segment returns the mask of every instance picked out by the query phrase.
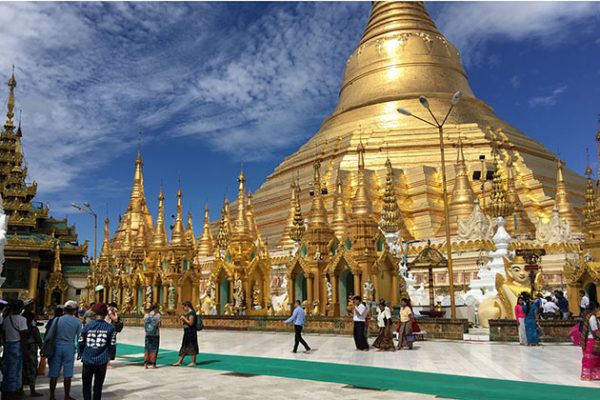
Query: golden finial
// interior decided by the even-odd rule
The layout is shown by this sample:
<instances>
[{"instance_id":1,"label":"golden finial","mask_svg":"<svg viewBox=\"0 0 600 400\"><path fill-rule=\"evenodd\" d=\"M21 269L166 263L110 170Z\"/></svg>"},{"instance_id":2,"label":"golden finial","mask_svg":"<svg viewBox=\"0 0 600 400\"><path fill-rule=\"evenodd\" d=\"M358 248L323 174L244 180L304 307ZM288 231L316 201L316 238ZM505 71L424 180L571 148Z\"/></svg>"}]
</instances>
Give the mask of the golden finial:
<instances>
[{"instance_id":1,"label":"golden finial","mask_svg":"<svg viewBox=\"0 0 600 400\"><path fill-rule=\"evenodd\" d=\"M156 230L153 237L152 243L152 247L156 249L162 249L167 245L168 241L165 224L164 211L164 194L162 184L158 196L158 212L157 217Z\"/></svg>"},{"instance_id":2,"label":"golden finial","mask_svg":"<svg viewBox=\"0 0 600 400\"><path fill-rule=\"evenodd\" d=\"M387 233L394 233L400 231L401 217L400 209L397 202L394 185L393 170L390 158L388 158L385 163L387 172L386 173L386 180L380 224L379 225L382 230Z\"/></svg>"},{"instance_id":3,"label":"golden finial","mask_svg":"<svg viewBox=\"0 0 600 400\"><path fill-rule=\"evenodd\" d=\"M593 171L590 165L589 154L589 148L586 148L586 164L585 175L589 177L592 175Z\"/></svg>"},{"instance_id":4,"label":"golden finial","mask_svg":"<svg viewBox=\"0 0 600 400\"><path fill-rule=\"evenodd\" d=\"M62 266L60 256L60 241L56 239L55 250L55 255L54 259L53 272L58 272L56 273L62 272Z\"/></svg>"},{"instance_id":5,"label":"golden finial","mask_svg":"<svg viewBox=\"0 0 600 400\"><path fill-rule=\"evenodd\" d=\"M301 208L299 196L299 186L297 185L292 188L292 201L294 209L293 217L292 222L292 226L290 234L291 239L295 242L299 242L302 238L305 231L304 218L303 219Z\"/></svg>"},{"instance_id":6,"label":"golden finial","mask_svg":"<svg viewBox=\"0 0 600 400\"><path fill-rule=\"evenodd\" d=\"M212 233L210 227L210 221L208 204L206 203L204 211L204 220L203 231L201 236L198 241L198 257L208 257L212 255L214 250Z\"/></svg>"},{"instance_id":7,"label":"golden finial","mask_svg":"<svg viewBox=\"0 0 600 400\"><path fill-rule=\"evenodd\" d=\"M338 171L338 175L336 183L336 187L334 203L334 215L332 223L332 228L337 238L341 241L345 240L347 231L347 227L348 221L346 209L343 196L343 188L342 181L340 175L340 171Z\"/></svg>"},{"instance_id":8,"label":"golden finial","mask_svg":"<svg viewBox=\"0 0 600 400\"><path fill-rule=\"evenodd\" d=\"M4 125L5 130L10 130L14 129L13 116L14 118L14 104L15 106L14 90L17 84L16 80L14 76L14 66L13 64L11 77L10 77L8 82L9 90L9 96L7 106L7 120Z\"/></svg>"},{"instance_id":9,"label":"golden finial","mask_svg":"<svg viewBox=\"0 0 600 400\"><path fill-rule=\"evenodd\" d=\"M193 220L191 211L188 211L187 220L187 225L185 235L188 246L195 249L196 245L196 240L194 235L193 224Z\"/></svg>"},{"instance_id":10,"label":"golden finial","mask_svg":"<svg viewBox=\"0 0 600 400\"><path fill-rule=\"evenodd\" d=\"M290 209L289 207L287 222L281 237L278 243L278 247L287 248L292 247L294 242L300 240L303 233L304 225L303 219L301 214L301 210L297 210L299 204L297 200L299 195L298 187L296 183L297 178L293 178L290 187L291 194L290 203ZM294 232L298 225L294 222L297 220L296 212L299 211L299 218L302 219L301 228L302 226L302 232Z\"/></svg>"},{"instance_id":11,"label":"golden finial","mask_svg":"<svg viewBox=\"0 0 600 400\"><path fill-rule=\"evenodd\" d=\"M586 177L585 204L584 210L585 224L588 225L593 220L596 209L595 200L595 194L593 181L592 174L592 170L589 164L589 152L586 148L586 154L587 164L585 172Z\"/></svg>"},{"instance_id":12,"label":"golden finial","mask_svg":"<svg viewBox=\"0 0 600 400\"><path fill-rule=\"evenodd\" d=\"M504 217L512 214L514 210L514 206L508 203L506 196L507 196L505 185L502 174L502 166L498 150L495 148L493 152L495 167L492 182L492 190L490 202L486 210L488 215L494 218L501 216Z\"/></svg>"},{"instance_id":13,"label":"golden finial","mask_svg":"<svg viewBox=\"0 0 600 400\"><path fill-rule=\"evenodd\" d=\"M183 222L182 207L182 191L180 186L177 192L177 211L175 223L172 231L171 238L171 245L185 245L185 230Z\"/></svg>"},{"instance_id":14,"label":"golden finial","mask_svg":"<svg viewBox=\"0 0 600 400\"><path fill-rule=\"evenodd\" d=\"M224 250L228 245L231 233L231 228L229 220L229 202L226 197L224 200L224 205L221 212L221 217L218 235L217 238L217 245L219 249Z\"/></svg>"}]
</instances>

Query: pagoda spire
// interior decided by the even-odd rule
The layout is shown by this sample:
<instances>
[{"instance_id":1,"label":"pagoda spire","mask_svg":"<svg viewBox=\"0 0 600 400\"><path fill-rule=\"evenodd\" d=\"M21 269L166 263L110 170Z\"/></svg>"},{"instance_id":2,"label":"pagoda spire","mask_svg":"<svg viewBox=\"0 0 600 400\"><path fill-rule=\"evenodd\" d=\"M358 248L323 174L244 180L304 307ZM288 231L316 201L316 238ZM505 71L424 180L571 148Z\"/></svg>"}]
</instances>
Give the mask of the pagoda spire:
<instances>
[{"instance_id":1,"label":"pagoda spire","mask_svg":"<svg viewBox=\"0 0 600 400\"><path fill-rule=\"evenodd\" d=\"M256 220L254 213L253 200L253 196L250 191L247 196L246 218L250 235L253 240L260 238L260 232L259 232Z\"/></svg>"},{"instance_id":2,"label":"pagoda spire","mask_svg":"<svg viewBox=\"0 0 600 400\"><path fill-rule=\"evenodd\" d=\"M250 231L247 218L246 211L246 196L245 187L246 179L242 170L238 177L238 185L237 208L237 217L235 221L233 234L232 237L239 240L242 239L246 239L250 237Z\"/></svg>"},{"instance_id":3,"label":"pagoda spire","mask_svg":"<svg viewBox=\"0 0 600 400\"><path fill-rule=\"evenodd\" d=\"M183 222L182 207L182 191L179 187L177 194L177 211L176 218L172 232L171 239L171 245L177 246L181 246L185 245L185 230Z\"/></svg>"},{"instance_id":4,"label":"pagoda spire","mask_svg":"<svg viewBox=\"0 0 600 400\"><path fill-rule=\"evenodd\" d=\"M109 219L107 216L104 221L104 238L103 243L100 254L100 259L105 259L109 257L110 253L110 246Z\"/></svg>"},{"instance_id":5,"label":"pagoda spire","mask_svg":"<svg viewBox=\"0 0 600 400\"><path fill-rule=\"evenodd\" d=\"M334 200L334 214L332 224L332 228L337 238L340 242L345 240L347 234L348 220L345 203L344 203L342 182L339 172L336 183L336 188Z\"/></svg>"},{"instance_id":6,"label":"pagoda spire","mask_svg":"<svg viewBox=\"0 0 600 400\"><path fill-rule=\"evenodd\" d=\"M296 210L299 206L298 197L298 191L296 185L296 183L293 179L290 185L291 196L290 201L287 221L282 235L278 243L278 247L284 248L288 248L292 247L295 241L294 236ZM302 222L302 228L304 228L304 224ZM301 210L300 212L300 218L301 216Z\"/></svg>"},{"instance_id":7,"label":"pagoda spire","mask_svg":"<svg viewBox=\"0 0 600 400\"><path fill-rule=\"evenodd\" d=\"M60 240L56 239L55 251L53 268L53 272L57 273L62 272L62 266L60 256Z\"/></svg>"},{"instance_id":8,"label":"pagoda spire","mask_svg":"<svg viewBox=\"0 0 600 400\"><path fill-rule=\"evenodd\" d=\"M322 196L322 188L320 171L321 163L317 157L313 165L313 198L308 220L308 225L309 229L328 225L327 215Z\"/></svg>"},{"instance_id":9,"label":"pagoda spire","mask_svg":"<svg viewBox=\"0 0 600 400\"><path fill-rule=\"evenodd\" d=\"M164 194L162 185L158 197L158 208L156 229L153 236L152 241L152 247L156 249L161 249L165 248L168 244L168 239L165 226L164 205Z\"/></svg>"},{"instance_id":10,"label":"pagoda spire","mask_svg":"<svg viewBox=\"0 0 600 400\"><path fill-rule=\"evenodd\" d=\"M13 123L15 101L14 90L17 84L16 80L14 76L14 64L13 66L12 73L10 78L8 82L9 90L9 95L7 105L7 119L3 127L8 131L12 131L14 128L14 121Z\"/></svg>"},{"instance_id":11,"label":"pagoda spire","mask_svg":"<svg viewBox=\"0 0 600 400\"><path fill-rule=\"evenodd\" d=\"M208 257L212 255L214 251L213 240L212 233L210 227L210 220L208 204L206 204L204 211L204 220L203 231L201 236L198 241L198 257Z\"/></svg>"},{"instance_id":12,"label":"pagoda spire","mask_svg":"<svg viewBox=\"0 0 600 400\"><path fill-rule=\"evenodd\" d=\"M462 143L462 139L459 134L457 153L457 161L455 166L456 174L454 185L450 199L449 206L449 212L451 232L456 233L458 228L457 221L467 219L471 215L476 197L468 178L467 174L467 170Z\"/></svg>"},{"instance_id":13,"label":"pagoda spire","mask_svg":"<svg viewBox=\"0 0 600 400\"><path fill-rule=\"evenodd\" d=\"M229 220L229 202L226 197L224 200L224 205L221 212L221 217L218 235L217 236L217 246L220 250L224 250L228 246L231 235L231 226Z\"/></svg>"},{"instance_id":14,"label":"pagoda spire","mask_svg":"<svg viewBox=\"0 0 600 400\"><path fill-rule=\"evenodd\" d=\"M505 228L513 237L519 233L526 233L531 235L535 235L535 227L524 209L523 205L518 196L516 188L516 177L514 176L513 163L512 159L508 158L506 162L507 182L506 202L511 206L512 206L513 214L512 216L507 216L505 223Z\"/></svg>"},{"instance_id":15,"label":"pagoda spire","mask_svg":"<svg viewBox=\"0 0 600 400\"><path fill-rule=\"evenodd\" d=\"M188 245L192 248L196 249L196 240L194 234L192 213L188 211L187 220L187 226L185 234L186 234L186 241Z\"/></svg>"},{"instance_id":16,"label":"pagoda spire","mask_svg":"<svg viewBox=\"0 0 600 400\"><path fill-rule=\"evenodd\" d=\"M509 204L506 198L507 193L504 184L502 173L502 167L497 150L494 150L494 156L495 168L492 183L492 190L490 202L486 210L488 215L494 218L507 216L513 214L513 205Z\"/></svg>"},{"instance_id":17,"label":"pagoda spire","mask_svg":"<svg viewBox=\"0 0 600 400\"><path fill-rule=\"evenodd\" d=\"M592 173L593 173L592 169L589 163L589 154L586 150L587 156L587 163L585 171L586 179L585 203L584 214L586 224L589 224L593 219L595 211L595 195L594 190Z\"/></svg>"},{"instance_id":18,"label":"pagoda spire","mask_svg":"<svg viewBox=\"0 0 600 400\"><path fill-rule=\"evenodd\" d=\"M580 221L572 208L568 200L568 196L563 174L564 161L557 159L557 171L556 186L555 203L554 207L558 209L560 218L568 221L572 230L580 226Z\"/></svg>"},{"instance_id":19,"label":"pagoda spire","mask_svg":"<svg viewBox=\"0 0 600 400\"><path fill-rule=\"evenodd\" d=\"M388 156L385 164L386 168L386 183L384 193L383 205L379 227L386 233L395 233L400 231L400 236L405 240L413 239L405 224L402 217L401 211L396 198L395 185L393 174L393 170L391 161Z\"/></svg>"},{"instance_id":20,"label":"pagoda spire","mask_svg":"<svg viewBox=\"0 0 600 400\"><path fill-rule=\"evenodd\" d=\"M134 243L134 247L137 252L141 255L145 252L147 244L147 238L145 228L145 224L140 224L139 228L136 234L136 237Z\"/></svg>"},{"instance_id":21,"label":"pagoda spire","mask_svg":"<svg viewBox=\"0 0 600 400\"><path fill-rule=\"evenodd\" d=\"M369 198L366 186L365 177L365 163L364 158L365 148L361 140L357 146L358 160L358 179L356 192L352 204L352 217L362 216L363 217L373 217L373 211L371 205L371 201Z\"/></svg>"}]
</instances>

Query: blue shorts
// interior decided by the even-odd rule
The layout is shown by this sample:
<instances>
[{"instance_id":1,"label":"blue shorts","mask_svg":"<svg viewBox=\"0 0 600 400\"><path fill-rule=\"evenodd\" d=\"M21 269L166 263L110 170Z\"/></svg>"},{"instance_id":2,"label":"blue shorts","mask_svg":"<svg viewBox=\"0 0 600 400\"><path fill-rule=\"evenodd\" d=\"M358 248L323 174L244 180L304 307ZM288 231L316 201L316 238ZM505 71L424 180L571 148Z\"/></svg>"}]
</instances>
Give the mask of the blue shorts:
<instances>
[{"instance_id":1,"label":"blue shorts","mask_svg":"<svg viewBox=\"0 0 600 400\"><path fill-rule=\"evenodd\" d=\"M64 378L71 378L74 373L74 363L75 353L74 344L56 344L54 355L48 359L49 368L49 372L48 376L51 378L58 378L62 369Z\"/></svg>"}]
</instances>

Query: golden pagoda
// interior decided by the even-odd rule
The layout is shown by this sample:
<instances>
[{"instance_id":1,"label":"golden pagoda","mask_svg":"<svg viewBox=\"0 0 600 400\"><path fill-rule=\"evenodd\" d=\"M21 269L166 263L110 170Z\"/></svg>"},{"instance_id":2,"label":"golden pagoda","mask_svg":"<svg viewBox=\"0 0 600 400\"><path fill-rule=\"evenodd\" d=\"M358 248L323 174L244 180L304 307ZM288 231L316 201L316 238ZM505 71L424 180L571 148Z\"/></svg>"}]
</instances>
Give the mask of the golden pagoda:
<instances>
[{"instance_id":1,"label":"golden pagoda","mask_svg":"<svg viewBox=\"0 0 600 400\"><path fill-rule=\"evenodd\" d=\"M524 214L530 219L549 214L553 206L556 189L553 173L555 156L541 144L522 133L497 116L489 105L476 97L470 87L457 49L440 33L421 2L374 2L367 25L355 51L348 58L336 109L323 123L317 133L297 151L286 158L255 193L255 215L261 232L269 237L280 237L286 225L287 212L286 190L290 181L298 174L302 183L308 183L312 174L311 165L316 147L324 148L320 156L323 163L334 166L322 184L334 193L339 176L347 193L356 187L356 177L351 172L358 159L357 146L361 135L365 144L365 175L377 177L368 182L368 191L374 195L373 212L377 216L382 212L385 182L381 177L385 176L387 155L405 181L411 201L401 205L401 213L412 237L418 240L443 239L443 213L440 170L439 139L437 130L396 112L398 108L408 109L416 116L428 118L427 110L422 108L418 100L421 95L427 96L433 114L440 114L446 111L452 96L458 90L464 95L452 115L460 115L460 124L451 116L443 131L454 142L461 136L466 177L479 168L479 158L482 154L489 161L494 149L502 147L503 154L497 158L513 160L514 179L520 183L515 189ZM578 213L583 209L584 180L572 171L564 168L565 191L569 205ZM463 173L449 176L448 188L464 185ZM322 200L333 218L335 195L326 195ZM483 200L480 188L464 187ZM582 226L572 226L573 232L582 232ZM302 206L308 206L309 198L302 198ZM491 192L487 182L486 193ZM463 209L471 211L472 205ZM352 180L342 178L352 176Z\"/></svg>"},{"instance_id":2,"label":"golden pagoda","mask_svg":"<svg viewBox=\"0 0 600 400\"><path fill-rule=\"evenodd\" d=\"M23 133L20 119L16 127L14 122L15 90L17 83L13 70L8 83L9 89L7 107L7 119L0 134L0 192L3 208L8 218L7 235L4 257L3 275L6 279L0 291L1 298L33 298L42 312L42 307L61 303L66 296L75 297L85 286L85 277L90 269L87 259L88 243L79 244L75 226L69 226L67 219L55 219L49 216L49 206L34 200L37 192L37 182L26 182L28 170L24 163L24 158L21 140ZM72 278L66 281L65 276Z\"/></svg>"}]
</instances>

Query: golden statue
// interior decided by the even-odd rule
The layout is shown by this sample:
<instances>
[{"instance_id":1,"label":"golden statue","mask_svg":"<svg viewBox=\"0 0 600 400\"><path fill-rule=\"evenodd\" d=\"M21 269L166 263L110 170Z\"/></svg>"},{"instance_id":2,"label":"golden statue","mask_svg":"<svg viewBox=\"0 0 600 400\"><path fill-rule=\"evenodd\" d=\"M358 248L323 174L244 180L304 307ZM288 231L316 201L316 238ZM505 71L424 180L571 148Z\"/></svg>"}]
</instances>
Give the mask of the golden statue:
<instances>
[{"instance_id":1,"label":"golden statue","mask_svg":"<svg viewBox=\"0 0 600 400\"><path fill-rule=\"evenodd\" d=\"M214 305L214 303L210 295L206 295L203 300L202 302L201 309L201 313L204 315L209 315Z\"/></svg>"},{"instance_id":2,"label":"golden statue","mask_svg":"<svg viewBox=\"0 0 600 400\"><path fill-rule=\"evenodd\" d=\"M522 256L516 256L511 263L505 256L504 262L506 278L500 274L496 274L496 287L497 295L483 300L478 309L479 320L482 327L489 327L489 319L515 319L514 310L519 295L523 292L531 292L531 282L529 272L525 270L526 262ZM538 272L534 283L540 288L542 273Z\"/></svg>"},{"instance_id":3,"label":"golden statue","mask_svg":"<svg viewBox=\"0 0 600 400\"><path fill-rule=\"evenodd\" d=\"M311 315L316 316L320 315L319 314L319 306L320 304L319 300L315 300L313 303L313 307Z\"/></svg>"}]
</instances>

